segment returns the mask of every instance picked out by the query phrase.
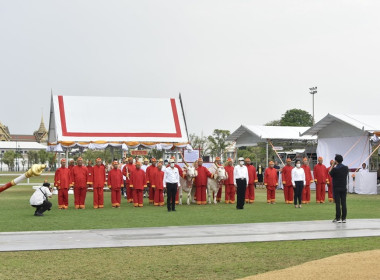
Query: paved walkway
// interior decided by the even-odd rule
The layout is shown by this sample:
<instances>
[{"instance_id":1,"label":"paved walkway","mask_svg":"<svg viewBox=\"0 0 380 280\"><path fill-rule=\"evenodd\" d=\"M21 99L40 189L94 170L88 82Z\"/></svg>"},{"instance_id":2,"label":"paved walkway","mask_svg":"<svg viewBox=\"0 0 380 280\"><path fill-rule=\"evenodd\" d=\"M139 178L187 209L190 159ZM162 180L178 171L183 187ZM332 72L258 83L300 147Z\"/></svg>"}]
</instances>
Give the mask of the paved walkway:
<instances>
[{"instance_id":1,"label":"paved walkway","mask_svg":"<svg viewBox=\"0 0 380 280\"><path fill-rule=\"evenodd\" d=\"M360 237L380 236L380 219L353 219L344 224L336 224L329 221L313 221L289 222L237 224L202 226L189 226L167 227L87 230L51 231L29 232L6 232L0 233L0 251L50 250L55 249L91 248L114 247L156 246L171 245L206 244L249 242L295 240Z\"/></svg>"}]
</instances>

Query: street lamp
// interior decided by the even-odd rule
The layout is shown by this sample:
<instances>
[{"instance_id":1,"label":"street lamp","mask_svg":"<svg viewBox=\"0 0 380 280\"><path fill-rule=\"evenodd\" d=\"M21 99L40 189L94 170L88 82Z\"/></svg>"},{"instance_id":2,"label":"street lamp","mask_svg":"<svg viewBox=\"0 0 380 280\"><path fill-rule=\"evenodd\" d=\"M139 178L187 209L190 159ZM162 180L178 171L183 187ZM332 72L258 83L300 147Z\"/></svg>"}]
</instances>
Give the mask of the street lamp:
<instances>
[{"instance_id":1,"label":"street lamp","mask_svg":"<svg viewBox=\"0 0 380 280\"><path fill-rule=\"evenodd\" d=\"M315 120L314 109L314 96L317 92L317 87L311 87L313 88L309 88L310 92L311 95L312 93L312 106L313 114L312 112L313 121L313 125L315 124Z\"/></svg>"}]
</instances>

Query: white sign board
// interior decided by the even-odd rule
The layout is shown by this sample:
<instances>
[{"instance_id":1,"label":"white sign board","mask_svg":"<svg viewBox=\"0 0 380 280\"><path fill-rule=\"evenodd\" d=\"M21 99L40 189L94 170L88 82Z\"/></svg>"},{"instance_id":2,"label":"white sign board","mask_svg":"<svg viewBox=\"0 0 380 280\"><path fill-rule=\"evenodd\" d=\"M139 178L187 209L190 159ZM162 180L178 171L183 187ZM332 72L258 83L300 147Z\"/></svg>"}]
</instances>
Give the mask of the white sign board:
<instances>
[{"instance_id":1,"label":"white sign board","mask_svg":"<svg viewBox=\"0 0 380 280\"><path fill-rule=\"evenodd\" d=\"M185 150L184 153L184 158L186 162L193 162L197 161L200 156L199 150L195 150L189 151L191 150Z\"/></svg>"}]
</instances>

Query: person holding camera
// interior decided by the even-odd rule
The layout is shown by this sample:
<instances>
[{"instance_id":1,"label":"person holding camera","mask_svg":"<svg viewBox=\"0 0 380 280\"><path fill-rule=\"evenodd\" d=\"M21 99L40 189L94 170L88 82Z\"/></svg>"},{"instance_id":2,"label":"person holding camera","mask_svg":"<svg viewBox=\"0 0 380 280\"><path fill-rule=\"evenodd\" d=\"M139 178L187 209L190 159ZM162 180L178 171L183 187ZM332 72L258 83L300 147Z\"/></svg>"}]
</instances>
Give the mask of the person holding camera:
<instances>
[{"instance_id":1,"label":"person holding camera","mask_svg":"<svg viewBox=\"0 0 380 280\"><path fill-rule=\"evenodd\" d=\"M346 223L347 209L346 205L347 185L347 179L349 171L347 166L343 165L343 157L340 155L335 155L335 164L332 165L329 172L333 180L334 196L336 207L336 216L333 222Z\"/></svg>"},{"instance_id":2,"label":"person holding camera","mask_svg":"<svg viewBox=\"0 0 380 280\"><path fill-rule=\"evenodd\" d=\"M33 194L30 199L30 204L31 206L36 208L34 215L35 216L44 216L43 214L47 209L49 212L53 204L47 199L52 197L51 188L49 183L45 182L42 186L37 188Z\"/></svg>"}]
</instances>

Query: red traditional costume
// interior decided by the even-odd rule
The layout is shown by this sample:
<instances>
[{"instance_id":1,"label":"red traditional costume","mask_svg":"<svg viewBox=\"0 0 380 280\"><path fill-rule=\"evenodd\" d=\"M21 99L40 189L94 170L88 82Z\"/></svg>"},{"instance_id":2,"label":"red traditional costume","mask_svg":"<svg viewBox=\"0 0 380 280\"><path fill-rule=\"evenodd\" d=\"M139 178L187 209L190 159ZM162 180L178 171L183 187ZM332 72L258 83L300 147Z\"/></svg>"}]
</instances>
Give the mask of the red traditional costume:
<instances>
[{"instance_id":1,"label":"red traditional costume","mask_svg":"<svg viewBox=\"0 0 380 280\"><path fill-rule=\"evenodd\" d=\"M154 205L157 206L163 206L164 204L164 198L163 194L164 184L163 179L164 181L164 172L158 169L157 168L157 173L156 171L154 175L155 177L155 183L154 190L155 188L154 197Z\"/></svg>"},{"instance_id":2,"label":"red traditional costume","mask_svg":"<svg viewBox=\"0 0 380 280\"><path fill-rule=\"evenodd\" d=\"M294 196L294 192L292 182L292 178L291 174L293 169L293 166L287 165L285 165L282 170L282 181L284 188L284 196L286 204L292 204L293 202Z\"/></svg>"},{"instance_id":3,"label":"red traditional costume","mask_svg":"<svg viewBox=\"0 0 380 280\"><path fill-rule=\"evenodd\" d=\"M267 190L267 203L275 203L275 191L278 184L278 180L277 169L276 169L272 167L269 167L265 169L264 178L264 185L266 186Z\"/></svg>"},{"instance_id":4,"label":"red traditional costume","mask_svg":"<svg viewBox=\"0 0 380 280\"><path fill-rule=\"evenodd\" d=\"M93 168L93 202L94 208L103 208L104 206L104 196L103 189L105 184L107 183L106 180L105 168L104 165L95 165Z\"/></svg>"},{"instance_id":5,"label":"red traditional costume","mask_svg":"<svg viewBox=\"0 0 380 280\"><path fill-rule=\"evenodd\" d=\"M235 195L234 176L234 166L231 166L227 165L226 167L225 165L225 170L228 175L228 176L227 180L224 181L225 185L225 203L231 203L231 204L235 203ZM228 161L233 161L230 159L228 159Z\"/></svg>"},{"instance_id":6,"label":"red traditional costume","mask_svg":"<svg viewBox=\"0 0 380 280\"><path fill-rule=\"evenodd\" d=\"M149 166L148 166L146 170L146 176L147 182L149 189L149 203L153 203L155 195L154 195L156 183L155 181L156 179L156 173L158 172L158 168L154 165L153 164ZM152 162L156 162L156 160L152 158Z\"/></svg>"},{"instance_id":7,"label":"red traditional costume","mask_svg":"<svg viewBox=\"0 0 380 280\"><path fill-rule=\"evenodd\" d=\"M210 172L206 167L202 166L198 166L196 169L198 174L195 178L196 194L197 204L200 205L200 204L205 205L207 201L206 198L207 178L212 178L212 174Z\"/></svg>"},{"instance_id":8,"label":"red traditional costume","mask_svg":"<svg viewBox=\"0 0 380 280\"><path fill-rule=\"evenodd\" d=\"M135 207L143 207L143 191L144 189L147 185L146 176L145 172L141 169L136 168L132 173L130 176L130 188L132 189L133 195L133 202Z\"/></svg>"},{"instance_id":9,"label":"red traditional costume","mask_svg":"<svg viewBox=\"0 0 380 280\"><path fill-rule=\"evenodd\" d=\"M81 166L77 165L72 168L71 173L72 186L74 187L74 200L75 208L78 209L84 209L85 207L85 201L87 189L87 185L91 182L88 181L88 171L86 166L81 165Z\"/></svg>"},{"instance_id":10,"label":"red traditional costume","mask_svg":"<svg viewBox=\"0 0 380 280\"><path fill-rule=\"evenodd\" d=\"M67 209L68 207L68 191L70 187L71 182L72 182L70 173L70 169L65 167L65 160L62 160L63 165L62 167L57 169L55 173L54 184L58 190L58 208L61 209Z\"/></svg>"},{"instance_id":11,"label":"red traditional costume","mask_svg":"<svg viewBox=\"0 0 380 280\"><path fill-rule=\"evenodd\" d=\"M249 203L253 203L255 199L255 183L259 182L258 181L256 170L256 169L253 165L249 164L247 165L246 165L248 172L248 176L249 180L246 191L245 198L245 202Z\"/></svg>"},{"instance_id":12,"label":"red traditional costume","mask_svg":"<svg viewBox=\"0 0 380 280\"><path fill-rule=\"evenodd\" d=\"M329 202L333 202L334 201L333 194L333 186L332 177L330 175L329 171L331 166L326 168L327 174L328 184L327 182L328 186L328 200ZM333 159L330 163L331 165L335 163L334 162Z\"/></svg>"},{"instance_id":13,"label":"red traditional costume","mask_svg":"<svg viewBox=\"0 0 380 280\"><path fill-rule=\"evenodd\" d=\"M134 164L132 163L128 163L123 167L122 174L127 178L125 182L126 186L126 189L127 201L131 203L133 202L133 197L132 188L130 188L130 181L131 175L136 168Z\"/></svg>"},{"instance_id":14,"label":"red traditional costume","mask_svg":"<svg viewBox=\"0 0 380 280\"><path fill-rule=\"evenodd\" d=\"M307 204L310 203L310 184L314 182L311 171L309 165L303 164L302 167L304 169L305 175L305 181L306 183L303 189L302 196L302 202L303 204Z\"/></svg>"},{"instance_id":15,"label":"red traditional costume","mask_svg":"<svg viewBox=\"0 0 380 280\"><path fill-rule=\"evenodd\" d=\"M321 163L318 163L318 164L314 166L314 177L316 185L316 202L319 203L324 203L325 201L325 191L326 183L328 183L328 174L326 166Z\"/></svg>"},{"instance_id":16,"label":"red traditional costume","mask_svg":"<svg viewBox=\"0 0 380 280\"><path fill-rule=\"evenodd\" d=\"M119 168L115 168L110 170L108 174L108 178L107 182L108 186L111 190L111 199L112 207L120 207L121 199L121 189L123 186L123 176L121 171Z\"/></svg>"}]
</instances>

